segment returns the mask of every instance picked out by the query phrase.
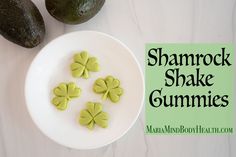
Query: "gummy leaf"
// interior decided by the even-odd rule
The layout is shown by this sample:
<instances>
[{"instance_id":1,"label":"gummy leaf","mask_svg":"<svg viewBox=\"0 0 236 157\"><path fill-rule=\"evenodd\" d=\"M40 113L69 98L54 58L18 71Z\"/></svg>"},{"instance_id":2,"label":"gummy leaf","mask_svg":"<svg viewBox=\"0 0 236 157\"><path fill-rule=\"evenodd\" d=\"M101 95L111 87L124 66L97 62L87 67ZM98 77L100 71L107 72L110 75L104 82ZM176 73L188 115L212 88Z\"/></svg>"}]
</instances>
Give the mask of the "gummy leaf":
<instances>
[{"instance_id":1,"label":"gummy leaf","mask_svg":"<svg viewBox=\"0 0 236 157\"><path fill-rule=\"evenodd\" d=\"M102 105L99 103L88 102L86 105L87 107L87 109L85 109L80 112L79 123L82 125L86 126L87 128L92 130L93 129L95 124L96 124L101 127L106 128L108 125L108 114L102 111Z\"/></svg>"},{"instance_id":2,"label":"gummy leaf","mask_svg":"<svg viewBox=\"0 0 236 157\"><path fill-rule=\"evenodd\" d=\"M61 110L65 110L67 107L68 102L67 98L63 97L54 97L52 101L52 102L56 107L57 109Z\"/></svg>"},{"instance_id":3,"label":"gummy leaf","mask_svg":"<svg viewBox=\"0 0 236 157\"><path fill-rule=\"evenodd\" d=\"M99 70L99 65L97 59L94 57L89 57L88 53L85 51L81 51L83 52L74 55L74 63L71 64L71 68L72 74L73 77L77 77L77 78L81 77L86 79L89 78L89 71L94 72L100 71Z\"/></svg>"},{"instance_id":4,"label":"gummy leaf","mask_svg":"<svg viewBox=\"0 0 236 157\"><path fill-rule=\"evenodd\" d=\"M54 89L54 94L57 96L66 96L67 94L67 85L65 83L61 83L60 85L59 83L59 86L55 88Z\"/></svg>"},{"instance_id":5,"label":"gummy leaf","mask_svg":"<svg viewBox=\"0 0 236 157\"><path fill-rule=\"evenodd\" d=\"M121 94L122 96L123 90L121 88L117 87L118 88L111 89L110 88L109 97L113 102L118 102L120 98Z\"/></svg>"},{"instance_id":6,"label":"gummy leaf","mask_svg":"<svg viewBox=\"0 0 236 157\"><path fill-rule=\"evenodd\" d=\"M102 93L107 91L107 86L105 82L102 78L98 78L100 79L97 79L93 88L96 93Z\"/></svg>"},{"instance_id":7,"label":"gummy leaf","mask_svg":"<svg viewBox=\"0 0 236 157\"><path fill-rule=\"evenodd\" d=\"M53 91L55 95L55 96L52 100L52 104L54 104L56 108L60 110L64 110L66 109L68 105L68 101L73 98L79 97L81 92L81 89L77 87L75 83L71 82L67 84L65 83L60 83L56 88L55 87Z\"/></svg>"},{"instance_id":8,"label":"gummy leaf","mask_svg":"<svg viewBox=\"0 0 236 157\"><path fill-rule=\"evenodd\" d=\"M82 65L86 65L87 61L88 61L89 57L88 53L85 51L81 51L83 52L74 55L74 62L79 63Z\"/></svg>"},{"instance_id":9,"label":"gummy leaf","mask_svg":"<svg viewBox=\"0 0 236 157\"><path fill-rule=\"evenodd\" d=\"M78 63L73 63L71 64L72 76L75 77L79 77L83 75L85 68L85 66Z\"/></svg>"},{"instance_id":10,"label":"gummy leaf","mask_svg":"<svg viewBox=\"0 0 236 157\"><path fill-rule=\"evenodd\" d=\"M86 110L82 110L80 113L80 117L79 121L81 125L86 125L90 123L93 119L90 113Z\"/></svg>"},{"instance_id":11,"label":"gummy leaf","mask_svg":"<svg viewBox=\"0 0 236 157\"><path fill-rule=\"evenodd\" d=\"M102 111L102 105L98 103L96 103L88 102L87 105L87 109L90 114L94 117L95 116Z\"/></svg>"},{"instance_id":12,"label":"gummy leaf","mask_svg":"<svg viewBox=\"0 0 236 157\"><path fill-rule=\"evenodd\" d=\"M105 80L106 83L108 88L110 89L115 88L117 88L120 84L119 80L114 78L111 76L107 76Z\"/></svg>"},{"instance_id":13,"label":"gummy leaf","mask_svg":"<svg viewBox=\"0 0 236 157\"><path fill-rule=\"evenodd\" d=\"M93 88L94 92L98 93L102 93L103 94L102 99L105 100L108 98L113 102L115 103L119 101L120 99L120 97L123 93L123 89L119 87L120 85L120 81L111 76L108 76L104 79L100 78L95 81Z\"/></svg>"},{"instance_id":14,"label":"gummy leaf","mask_svg":"<svg viewBox=\"0 0 236 157\"><path fill-rule=\"evenodd\" d=\"M95 123L101 127L106 128L108 125L108 114L104 112L102 112L95 117L94 118Z\"/></svg>"},{"instance_id":15,"label":"gummy leaf","mask_svg":"<svg viewBox=\"0 0 236 157\"><path fill-rule=\"evenodd\" d=\"M70 82L67 86L68 90L67 88L68 91L67 92L68 97L71 98L75 98L80 96L81 90L81 89L77 87L75 83Z\"/></svg>"},{"instance_id":16,"label":"gummy leaf","mask_svg":"<svg viewBox=\"0 0 236 157\"><path fill-rule=\"evenodd\" d=\"M94 57L90 57L88 60L87 64L86 65L86 69L90 71L96 72L99 71L99 65L96 58Z\"/></svg>"}]
</instances>

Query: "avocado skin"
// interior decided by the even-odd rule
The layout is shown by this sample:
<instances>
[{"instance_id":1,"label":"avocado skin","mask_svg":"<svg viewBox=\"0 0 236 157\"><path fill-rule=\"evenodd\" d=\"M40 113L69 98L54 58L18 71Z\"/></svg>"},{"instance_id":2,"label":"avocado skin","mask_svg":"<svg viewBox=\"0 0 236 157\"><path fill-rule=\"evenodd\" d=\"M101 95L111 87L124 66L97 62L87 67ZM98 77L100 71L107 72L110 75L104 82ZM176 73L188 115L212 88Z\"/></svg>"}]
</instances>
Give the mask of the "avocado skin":
<instances>
[{"instance_id":1,"label":"avocado skin","mask_svg":"<svg viewBox=\"0 0 236 157\"><path fill-rule=\"evenodd\" d=\"M46 0L45 3L46 3L46 7L48 11L53 17L62 22L68 24L79 24L83 23L87 21L96 15L105 3L105 0Z\"/></svg>"},{"instance_id":2,"label":"avocado skin","mask_svg":"<svg viewBox=\"0 0 236 157\"><path fill-rule=\"evenodd\" d=\"M21 46L28 48L32 48L38 45L43 39L45 35L45 25L42 16L39 11L37 7L34 4L34 3L29 0L1 0L0 5L0 34L7 39Z\"/></svg>"}]
</instances>

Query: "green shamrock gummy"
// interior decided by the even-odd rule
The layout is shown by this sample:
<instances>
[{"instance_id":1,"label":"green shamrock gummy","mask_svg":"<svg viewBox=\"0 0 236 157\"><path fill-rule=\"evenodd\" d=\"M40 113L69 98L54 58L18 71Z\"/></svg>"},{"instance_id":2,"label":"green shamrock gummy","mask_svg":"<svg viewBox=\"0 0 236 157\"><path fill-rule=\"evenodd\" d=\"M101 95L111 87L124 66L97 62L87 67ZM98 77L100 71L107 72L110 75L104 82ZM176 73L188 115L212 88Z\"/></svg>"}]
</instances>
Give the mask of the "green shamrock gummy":
<instances>
[{"instance_id":1,"label":"green shamrock gummy","mask_svg":"<svg viewBox=\"0 0 236 157\"><path fill-rule=\"evenodd\" d=\"M87 108L88 109L85 109L80 112L79 121L80 124L86 126L87 128L92 130L93 129L95 124L103 128L106 128L108 125L108 115L107 113L102 111L102 105L99 103L89 102L86 104Z\"/></svg>"},{"instance_id":2,"label":"green shamrock gummy","mask_svg":"<svg viewBox=\"0 0 236 157\"><path fill-rule=\"evenodd\" d=\"M66 84L68 83L61 83L56 87L54 88L53 92L55 95L55 96L52 100L52 104L54 104L56 108L60 110L64 110L66 109L68 105L68 101L73 98L79 97L81 92L81 89L77 87L75 83L71 82L70 83Z\"/></svg>"},{"instance_id":3,"label":"green shamrock gummy","mask_svg":"<svg viewBox=\"0 0 236 157\"><path fill-rule=\"evenodd\" d=\"M94 92L98 93L102 93L103 94L102 99L105 100L108 98L113 102L115 103L119 101L120 99L120 97L123 93L123 89L119 87L120 85L120 81L111 76L107 76L105 79L101 78L97 79L94 84L93 88Z\"/></svg>"},{"instance_id":4,"label":"green shamrock gummy","mask_svg":"<svg viewBox=\"0 0 236 157\"><path fill-rule=\"evenodd\" d=\"M94 57L89 57L88 53L85 51L80 52L82 53L78 53L74 55L74 63L71 64L71 69L73 78L74 77L81 77L86 79L89 78L89 71L95 72L99 71L99 65L96 58Z\"/></svg>"}]
</instances>

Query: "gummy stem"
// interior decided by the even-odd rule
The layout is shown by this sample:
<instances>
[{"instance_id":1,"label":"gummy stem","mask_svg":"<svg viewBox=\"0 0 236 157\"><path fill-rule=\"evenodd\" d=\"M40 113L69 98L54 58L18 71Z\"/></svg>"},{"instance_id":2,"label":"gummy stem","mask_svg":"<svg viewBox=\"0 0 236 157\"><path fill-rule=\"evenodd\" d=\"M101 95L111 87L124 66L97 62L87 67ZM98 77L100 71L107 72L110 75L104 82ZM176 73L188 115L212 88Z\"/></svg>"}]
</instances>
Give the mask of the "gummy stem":
<instances>
[{"instance_id":1,"label":"gummy stem","mask_svg":"<svg viewBox=\"0 0 236 157\"><path fill-rule=\"evenodd\" d=\"M106 100L107 98L107 96L109 92L109 90L107 90L102 97L102 100Z\"/></svg>"}]
</instances>

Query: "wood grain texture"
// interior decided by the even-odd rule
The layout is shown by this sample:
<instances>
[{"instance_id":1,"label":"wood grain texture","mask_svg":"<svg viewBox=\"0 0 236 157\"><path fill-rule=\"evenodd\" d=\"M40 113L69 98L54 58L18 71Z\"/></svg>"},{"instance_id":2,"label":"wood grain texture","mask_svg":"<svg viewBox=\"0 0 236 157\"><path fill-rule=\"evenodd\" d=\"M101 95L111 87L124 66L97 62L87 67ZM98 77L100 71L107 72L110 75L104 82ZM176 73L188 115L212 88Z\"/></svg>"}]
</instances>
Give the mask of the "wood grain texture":
<instances>
[{"instance_id":1,"label":"wood grain texture","mask_svg":"<svg viewBox=\"0 0 236 157\"><path fill-rule=\"evenodd\" d=\"M27 71L33 58L44 45L59 35L69 32L80 30L95 30L104 32L114 36L124 42L134 52L144 70L144 44L148 42L182 42L186 43L209 42L231 42L236 43L235 22L236 15L235 8L235 0L134 0L107 0L102 10L92 19L88 22L77 26L65 25L52 18L48 13L42 0L34 0L44 18L46 26L47 32L46 38L40 46L33 49L25 49L11 43L0 36L0 141L0 157L49 157L53 156L60 157L76 157L80 156L87 157L109 157L113 156L118 157L128 157L132 156L139 157L174 157L236 157L236 136L150 136L144 135L144 110L138 120L129 132L119 140L103 148L87 151L75 150L64 147L55 143L46 137L40 132L31 119L27 111L24 98L24 82Z\"/></svg>"}]
</instances>

